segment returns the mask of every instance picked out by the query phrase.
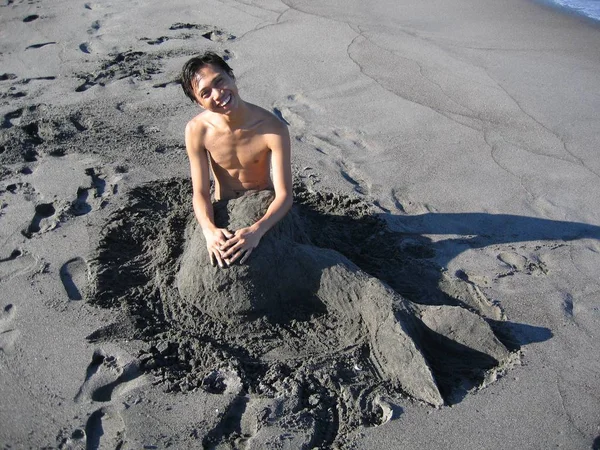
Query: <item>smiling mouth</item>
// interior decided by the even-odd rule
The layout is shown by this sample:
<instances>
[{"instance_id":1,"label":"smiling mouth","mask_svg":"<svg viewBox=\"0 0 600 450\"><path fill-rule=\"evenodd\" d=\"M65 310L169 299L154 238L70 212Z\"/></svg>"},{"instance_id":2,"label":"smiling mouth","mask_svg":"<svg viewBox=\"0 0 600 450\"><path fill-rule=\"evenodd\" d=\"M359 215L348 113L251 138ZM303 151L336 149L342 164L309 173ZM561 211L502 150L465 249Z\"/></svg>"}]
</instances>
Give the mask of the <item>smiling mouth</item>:
<instances>
[{"instance_id":1,"label":"smiling mouth","mask_svg":"<svg viewBox=\"0 0 600 450\"><path fill-rule=\"evenodd\" d=\"M221 102L219 106L222 107L226 106L231 100L232 97L230 93L229 96L224 100L226 101Z\"/></svg>"}]
</instances>

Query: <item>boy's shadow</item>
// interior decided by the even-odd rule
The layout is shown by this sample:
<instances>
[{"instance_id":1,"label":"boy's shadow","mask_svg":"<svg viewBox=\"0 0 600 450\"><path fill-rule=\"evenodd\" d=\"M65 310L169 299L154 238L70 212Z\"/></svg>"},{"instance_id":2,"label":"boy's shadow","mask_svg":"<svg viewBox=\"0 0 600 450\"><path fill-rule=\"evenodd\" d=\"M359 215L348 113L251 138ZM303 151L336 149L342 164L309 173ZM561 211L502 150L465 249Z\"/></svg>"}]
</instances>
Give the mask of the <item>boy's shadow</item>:
<instances>
[{"instance_id":1,"label":"boy's shadow","mask_svg":"<svg viewBox=\"0 0 600 450\"><path fill-rule=\"evenodd\" d=\"M364 214L362 202L329 194L321 194L296 185L296 203L314 245L334 249L341 253L370 275L382 280L404 297L416 303L428 305L446 305L461 306L473 310L473 305L466 302L464 297L451 295L441 287L449 282L444 268L456 256L467 249L475 249L497 244L546 240L568 241L587 238L600 239L600 227L583 223L560 221L504 214L468 213L429 213L410 216L376 215ZM497 336L508 349L515 350L526 344L545 341L552 337L552 332L547 328L506 321L492 315L483 314ZM451 277L451 283L462 284L462 291L475 290L481 293L464 272L460 271ZM424 235L452 235L446 240L433 241Z\"/></svg>"}]
</instances>

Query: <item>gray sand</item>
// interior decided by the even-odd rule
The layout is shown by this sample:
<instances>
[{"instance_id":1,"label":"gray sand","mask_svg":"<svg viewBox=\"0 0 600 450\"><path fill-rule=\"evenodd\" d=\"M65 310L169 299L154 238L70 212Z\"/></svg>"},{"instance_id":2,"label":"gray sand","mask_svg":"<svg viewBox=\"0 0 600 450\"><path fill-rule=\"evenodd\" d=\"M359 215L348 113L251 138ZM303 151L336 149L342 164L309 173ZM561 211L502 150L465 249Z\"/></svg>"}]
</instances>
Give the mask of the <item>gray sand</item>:
<instances>
[{"instance_id":1,"label":"gray sand","mask_svg":"<svg viewBox=\"0 0 600 450\"><path fill-rule=\"evenodd\" d=\"M312 192L299 183L295 188L298 205L265 236L247 263L223 269L211 265L202 233L189 211L188 183L175 180L138 187L127 205L110 220L92 265L95 288L89 300L100 305L119 307L127 311L123 326L113 326L91 335L90 340L143 337L151 344L141 355L142 368L156 374L168 391L188 391L200 388L221 394L235 388L240 399L229 406L221 423L202 438L205 445L224 443L236 447L246 443L255 449L274 444L269 440L287 430L301 435L308 446L324 447L349 444L349 435L360 426L381 424L389 420L394 400L406 396L436 406L459 401L467 390L478 388L519 360L518 353L511 353L500 341L487 321L483 309L475 312L447 297L447 305L422 295L415 295L415 303L405 298L380 279L370 275L338 251L313 245L310 235L315 234L326 240L347 228L364 235L343 244L362 254L361 261L377 257L378 248L400 244L409 237L390 232L382 221L369 214L369 206L355 198ZM274 195L266 190L215 204L216 225L233 229L249 225L263 215ZM387 258L388 278L408 276L403 267L410 264L433 270L434 265L405 253L397 259ZM500 338L508 339L509 328L496 323ZM255 406L270 409L272 413L254 417ZM243 432L245 421L254 420L255 432ZM407 285L424 286L428 280L415 278ZM421 252L427 256L427 243L421 243ZM149 215L143 223L136 220L141 214ZM455 289L460 291L461 280L454 281Z\"/></svg>"},{"instance_id":2,"label":"gray sand","mask_svg":"<svg viewBox=\"0 0 600 450\"><path fill-rule=\"evenodd\" d=\"M599 116L600 26L529 0L450 0L446 2L329 0L75 2L71 0L5 0L0 9L0 448L194 448L219 442L223 447L294 448L331 445L362 449L599 448L600 427L599 293L600 251ZM289 124L295 179L296 215L290 230L279 233L285 244L265 244L265 259L279 258L272 277L250 286L255 277L244 269L194 272L209 283L192 283L182 255L202 257L190 223L189 172L183 141L184 124L199 111L182 93L177 78L185 60L209 48L229 59L244 98L268 109ZM235 309L220 309L218 300L234 287L240 290ZM222 275L225 285L213 295L203 295ZM415 366L394 365L413 352ZM177 283L186 279L182 286L190 300L183 303ZM343 291L353 302L340 301Z\"/></svg>"}]
</instances>

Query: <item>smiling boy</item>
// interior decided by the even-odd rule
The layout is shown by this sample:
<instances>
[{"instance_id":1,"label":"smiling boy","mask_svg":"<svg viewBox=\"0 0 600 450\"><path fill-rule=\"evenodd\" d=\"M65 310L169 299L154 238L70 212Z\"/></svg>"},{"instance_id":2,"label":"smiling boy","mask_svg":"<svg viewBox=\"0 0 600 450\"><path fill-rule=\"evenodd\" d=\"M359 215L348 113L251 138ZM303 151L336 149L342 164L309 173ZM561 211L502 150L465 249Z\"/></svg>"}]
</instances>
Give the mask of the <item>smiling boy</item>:
<instances>
[{"instance_id":1,"label":"smiling boy","mask_svg":"<svg viewBox=\"0 0 600 450\"><path fill-rule=\"evenodd\" d=\"M236 261L245 262L264 234L288 212L292 204L292 181L290 155L290 140L287 127L271 113L262 108L244 101L239 95L232 69L221 57L210 51L191 59L184 65L182 72L182 86L187 96L205 110L188 122L185 132L186 148L189 160L193 187L193 208L204 235L212 264L223 267ZM249 227L233 230L219 228L215 225L210 193L210 169L213 173L216 201L238 197L247 191L274 189L275 197L263 217Z\"/></svg>"}]
</instances>

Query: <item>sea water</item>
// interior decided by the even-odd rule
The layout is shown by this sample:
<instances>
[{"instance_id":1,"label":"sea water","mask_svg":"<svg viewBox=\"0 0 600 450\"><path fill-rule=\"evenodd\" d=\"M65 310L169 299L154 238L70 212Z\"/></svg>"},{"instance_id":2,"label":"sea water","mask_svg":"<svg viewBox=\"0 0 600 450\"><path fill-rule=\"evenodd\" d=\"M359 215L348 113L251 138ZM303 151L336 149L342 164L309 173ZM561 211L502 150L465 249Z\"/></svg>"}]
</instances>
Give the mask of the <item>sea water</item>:
<instances>
[{"instance_id":1,"label":"sea water","mask_svg":"<svg viewBox=\"0 0 600 450\"><path fill-rule=\"evenodd\" d=\"M545 2L559 7L567 11L588 17L589 18L600 22L600 0L545 0Z\"/></svg>"}]
</instances>

